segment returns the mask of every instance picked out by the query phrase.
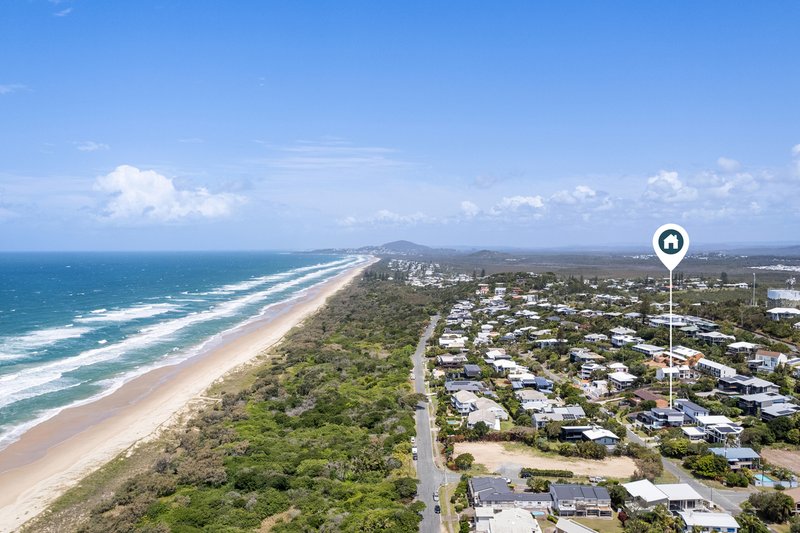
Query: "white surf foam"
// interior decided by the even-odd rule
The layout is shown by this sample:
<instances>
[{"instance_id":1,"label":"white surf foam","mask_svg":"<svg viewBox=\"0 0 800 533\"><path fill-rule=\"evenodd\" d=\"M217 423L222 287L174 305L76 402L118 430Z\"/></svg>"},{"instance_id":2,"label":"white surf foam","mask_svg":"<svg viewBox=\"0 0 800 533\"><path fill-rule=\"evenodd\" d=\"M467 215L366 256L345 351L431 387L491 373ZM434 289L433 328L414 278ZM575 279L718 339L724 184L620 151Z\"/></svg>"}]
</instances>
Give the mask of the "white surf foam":
<instances>
[{"instance_id":1,"label":"white surf foam","mask_svg":"<svg viewBox=\"0 0 800 533\"><path fill-rule=\"evenodd\" d=\"M160 303L158 304L140 304L127 308L112 310L110 311L105 309L92 311L91 316L79 318L76 317L76 322L83 323L112 322L126 322L144 318L148 318L173 311L179 307L169 303Z\"/></svg>"}]
</instances>

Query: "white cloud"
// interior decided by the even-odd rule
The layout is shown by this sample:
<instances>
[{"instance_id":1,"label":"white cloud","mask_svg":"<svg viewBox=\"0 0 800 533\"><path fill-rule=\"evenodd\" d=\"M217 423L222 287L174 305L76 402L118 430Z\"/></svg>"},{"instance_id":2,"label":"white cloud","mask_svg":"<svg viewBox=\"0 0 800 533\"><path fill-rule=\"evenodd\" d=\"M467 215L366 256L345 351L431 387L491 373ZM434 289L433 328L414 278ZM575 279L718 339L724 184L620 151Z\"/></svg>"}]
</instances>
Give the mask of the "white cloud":
<instances>
[{"instance_id":1,"label":"white cloud","mask_svg":"<svg viewBox=\"0 0 800 533\"><path fill-rule=\"evenodd\" d=\"M0 84L0 95L4 95L13 93L22 90L26 88L26 86L21 84Z\"/></svg>"},{"instance_id":2,"label":"white cloud","mask_svg":"<svg viewBox=\"0 0 800 533\"><path fill-rule=\"evenodd\" d=\"M52 14L57 17L64 17L68 15L73 11L73 7L70 7L56 12Z\"/></svg>"},{"instance_id":3,"label":"white cloud","mask_svg":"<svg viewBox=\"0 0 800 533\"><path fill-rule=\"evenodd\" d=\"M737 160L729 158L723 157L719 157L717 161L718 166L723 170L727 172L733 172L739 169L741 165Z\"/></svg>"},{"instance_id":4,"label":"white cloud","mask_svg":"<svg viewBox=\"0 0 800 533\"><path fill-rule=\"evenodd\" d=\"M524 208L531 209L540 209L544 207L543 199L540 195L532 196L526 196L516 195L518 196L504 197L496 206L496 208L503 211L507 210L516 211Z\"/></svg>"},{"instance_id":5,"label":"white cloud","mask_svg":"<svg viewBox=\"0 0 800 533\"><path fill-rule=\"evenodd\" d=\"M800 144L796 144L792 149L792 155L796 157L799 156L800 156Z\"/></svg>"},{"instance_id":6,"label":"white cloud","mask_svg":"<svg viewBox=\"0 0 800 533\"><path fill-rule=\"evenodd\" d=\"M347 227L366 226L412 226L421 223L428 223L436 220L420 212L403 215L383 208L372 215L361 218L352 216L348 216L338 221L339 225Z\"/></svg>"},{"instance_id":7,"label":"white cloud","mask_svg":"<svg viewBox=\"0 0 800 533\"><path fill-rule=\"evenodd\" d=\"M590 187L585 185L579 185L572 191L562 190L557 192L551 196L551 200L557 203L564 204L573 204L582 203L586 201L595 199L598 195L596 191Z\"/></svg>"},{"instance_id":8,"label":"white cloud","mask_svg":"<svg viewBox=\"0 0 800 533\"><path fill-rule=\"evenodd\" d=\"M461 212L466 216L471 218L477 216L480 212L479 207L474 203L467 200L463 200L460 205Z\"/></svg>"},{"instance_id":9,"label":"white cloud","mask_svg":"<svg viewBox=\"0 0 800 533\"><path fill-rule=\"evenodd\" d=\"M648 178L647 185L644 195L645 198L656 202L664 202L669 203L694 201L698 195L697 189L685 185L679 178L677 172L670 172L661 170L658 175Z\"/></svg>"},{"instance_id":10,"label":"white cloud","mask_svg":"<svg viewBox=\"0 0 800 533\"><path fill-rule=\"evenodd\" d=\"M111 197L106 206L104 218L112 220L128 220L158 222L167 222L189 217L214 218L229 215L232 207L244 201L244 197L227 193L213 194L203 187L192 190L181 190L175 187L173 180L151 170L144 171L130 165L120 165L112 172L97 179L95 183L95 189L110 194Z\"/></svg>"},{"instance_id":11,"label":"white cloud","mask_svg":"<svg viewBox=\"0 0 800 533\"><path fill-rule=\"evenodd\" d=\"M92 152L100 150L109 150L110 146L104 143L99 143L92 141L84 141L82 142L76 143L77 150L85 152Z\"/></svg>"},{"instance_id":12,"label":"white cloud","mask_svg":"<svg viewBox=\"0 0 800 533\"><path fill-rule=\"evenodd\" d=\"M346 141L338 139L329 139L318 142L310 141L299 141L289 146L277 146L261 141L255 141L276 152L274 156L267 159L259 159L254 162L265 164L274 169L290 172L300 171L304 172L315 171L328 173L332 171L339 172L343 170L354 171L372 171L405 167L409 163L396 159L392 156L396 151L389 148L370 146L356 146Z\"/></svg>"}]
</instances>

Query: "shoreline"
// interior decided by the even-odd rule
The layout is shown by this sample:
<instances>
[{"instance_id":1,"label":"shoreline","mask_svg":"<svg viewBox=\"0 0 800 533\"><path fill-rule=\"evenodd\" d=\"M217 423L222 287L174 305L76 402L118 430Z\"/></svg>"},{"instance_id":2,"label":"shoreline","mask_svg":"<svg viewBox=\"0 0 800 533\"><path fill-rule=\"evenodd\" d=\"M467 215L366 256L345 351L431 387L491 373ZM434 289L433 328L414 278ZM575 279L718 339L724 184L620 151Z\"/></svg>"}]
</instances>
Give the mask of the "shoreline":
<instances>
[{"instance_id":1,"label":"shoreline","mask_svg":"<svg viewBox=\"0 0 800 533\"><path fill-rule=\"evenodd\" d=\"M328 298L346 286L376 260L372 260L354 267L310 289L300 298L279 304L263 318L244 325L227 339L220 339L204 352L177 364L154 369L127 382L113 392L93 402L67 408L28 430L0 452L0 531L13 531L46 509L55 499L90 473L116 457L122 452L174 425L186 414L194 410L193 403L213 384L235 369L251 363L266 350L280 342L287 333L321 308Z\"/></svg>"}]
</instances>

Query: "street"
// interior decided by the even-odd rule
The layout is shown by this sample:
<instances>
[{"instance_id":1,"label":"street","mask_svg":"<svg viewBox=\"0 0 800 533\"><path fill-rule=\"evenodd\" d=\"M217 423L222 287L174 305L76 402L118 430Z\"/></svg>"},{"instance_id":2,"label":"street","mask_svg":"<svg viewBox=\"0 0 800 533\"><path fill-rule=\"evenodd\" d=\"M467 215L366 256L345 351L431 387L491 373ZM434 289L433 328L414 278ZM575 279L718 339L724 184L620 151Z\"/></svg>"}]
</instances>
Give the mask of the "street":
<instances>
[{"instance_id":1,"label":"street","mask_svg":"<svg viewBox=\"0 0 800 533\"><path fill-rule=\"evenodd\" d=\"M447 482L458 481L459 476L442 470L437 467L434 457L434 441L431 427L430 404L426 402L421 402L417 405L416 414L416 446L418 450L418 458L416 462L417 476L419 480L418 489L418 499L426 504L420 527L420 533L441 533L441 515L434 512L434 505L433 494L438 491L439 486ZM427 390L425 378L425 353L426 343L433 332L439 319L438 315L432 318L421 339L413 356L415 389L417 393L427 394Z\"/></svg>"}]
</instances>

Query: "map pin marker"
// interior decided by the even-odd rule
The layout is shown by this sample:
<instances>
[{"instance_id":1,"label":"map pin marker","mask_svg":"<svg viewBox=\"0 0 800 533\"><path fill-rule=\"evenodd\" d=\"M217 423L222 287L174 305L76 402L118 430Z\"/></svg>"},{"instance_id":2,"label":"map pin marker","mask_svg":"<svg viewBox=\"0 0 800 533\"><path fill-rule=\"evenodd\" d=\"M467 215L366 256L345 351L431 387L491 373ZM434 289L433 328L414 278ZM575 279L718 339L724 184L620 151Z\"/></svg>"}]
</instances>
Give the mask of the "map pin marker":
<instances>
[{"instance_id":1,"label":"map pin marker","mask_svg":"<svg viewBox=\"0 0 800 533\"><path fill-rule=\"evenodd\" d=\"M676 224L664 224L655 231L652 241L655 253L661 261L667 268L671 272L675 269L685 256L688 250L690 241L688 234L684 228Z\"/></svg>"}]
</instances>

